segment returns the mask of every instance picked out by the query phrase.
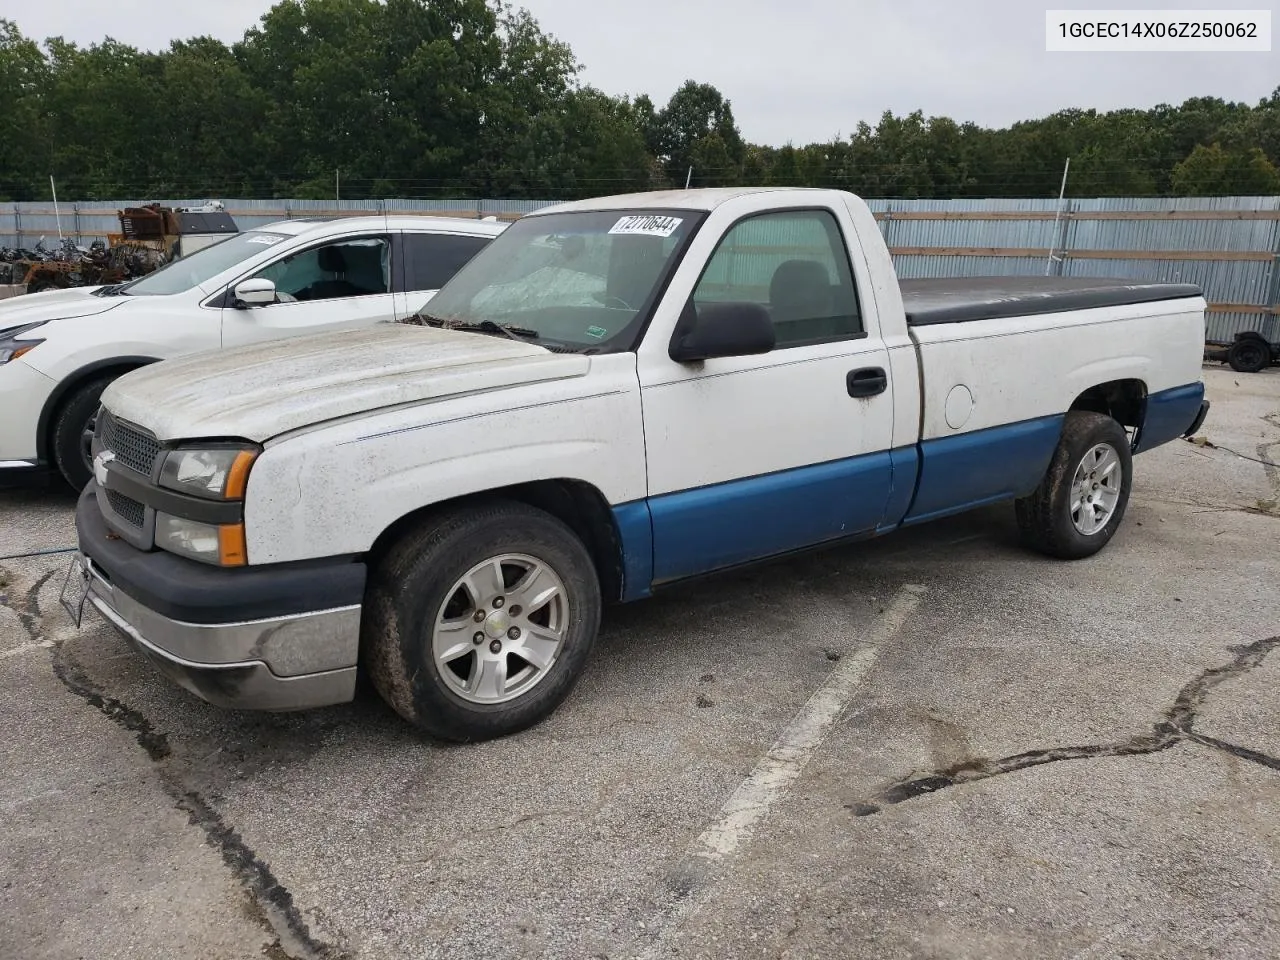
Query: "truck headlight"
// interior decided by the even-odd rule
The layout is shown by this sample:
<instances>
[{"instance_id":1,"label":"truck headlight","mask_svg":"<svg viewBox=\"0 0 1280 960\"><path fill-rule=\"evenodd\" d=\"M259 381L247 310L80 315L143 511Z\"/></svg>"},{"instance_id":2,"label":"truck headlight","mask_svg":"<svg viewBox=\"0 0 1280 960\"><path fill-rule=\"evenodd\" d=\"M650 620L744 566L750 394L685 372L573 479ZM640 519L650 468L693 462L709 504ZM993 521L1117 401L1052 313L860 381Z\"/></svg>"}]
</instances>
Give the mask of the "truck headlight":
<instances>
[{"instance_id":1,"label":"truck headlight","mask_svg":"<svg viewBox=\"0 0 1280 960\"><path fill-rule=\"evenodd\" d=\"M42 343L44 339L17 339L23 334L44 325L44 321L13 328L0 332L0 366L23 355Z\"/></svg>"},{"instance_id":2,"label":"truck headlight","mask_svg":"<svg viewBox=\"0 0 1280 960\"><path fill-rule=\"evenodd\" d=\"M247 563L244 523L216 525L189 520L162 513L156 513L155 544L159 548L203 562L224 567L242 566Z\"/></svg>"},{"instance_id":3,"label":"truck headlight","mask_svg":"<svg viewBox=\"0 0 1280 960\"><path fill-rule=\"evenodd\" d=\"M243 498L249 470L258 454L258 450L241 447L211 448L176 449L168 454L162 467L159 483L166 488L209 499L224 500L237 500Z\"/></svg>"}]
</instances>

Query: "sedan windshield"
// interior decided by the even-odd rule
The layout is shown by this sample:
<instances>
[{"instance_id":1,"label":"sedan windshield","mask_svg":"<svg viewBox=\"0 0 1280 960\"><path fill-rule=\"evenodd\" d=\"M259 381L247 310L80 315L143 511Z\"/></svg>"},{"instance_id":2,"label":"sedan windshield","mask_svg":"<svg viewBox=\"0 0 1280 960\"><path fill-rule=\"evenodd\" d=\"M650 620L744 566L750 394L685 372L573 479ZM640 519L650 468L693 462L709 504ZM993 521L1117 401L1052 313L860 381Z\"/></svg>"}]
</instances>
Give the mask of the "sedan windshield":
<instances>
[{"instance_id":1,"label":"sedan windshield","mask_svg":"<svg viewBox=\"0 0 1280 960\"><path fill-rule=\"evenodd\" d=\"M612 210L533 216L516 222L473 259L424 308L426 320L440 325L500 332L503 327L540 344L601 352L630 350L662 286L704 214L690 211Z\"/></svg>"},{"instance_id":2,"label":"sedan windshield","mask_svg":"<svg viewBox=\"0 0 1280 960\"><path fill-rule=\"evenodd\" d=\"M286 235L254 230L238 234L176 260L147 275L117 289L115 293L133 296L155 296L182 293L200 285L286 239Z\"/></svg>"}]
</instances>

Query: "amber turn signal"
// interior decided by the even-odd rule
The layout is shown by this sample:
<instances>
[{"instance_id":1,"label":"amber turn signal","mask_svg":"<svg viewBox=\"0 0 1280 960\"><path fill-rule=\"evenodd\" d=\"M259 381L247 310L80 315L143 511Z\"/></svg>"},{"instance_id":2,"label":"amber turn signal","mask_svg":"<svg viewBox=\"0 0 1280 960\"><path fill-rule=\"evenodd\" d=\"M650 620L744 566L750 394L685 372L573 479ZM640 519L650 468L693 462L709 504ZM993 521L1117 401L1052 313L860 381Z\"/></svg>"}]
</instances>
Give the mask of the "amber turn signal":
<instances>
[{"instance_id":1,"label":"amber turn signal","mask_svg":"<svg viewBox=\"0 0 1280 960\"><path fill-rule=\"evenodd\" d=\"M219 563L223 566L242 566L247 564L247 556L246 539L244 525L240 524L222 525L218 528L219 556Z\"/></svg>"}]
</instances>

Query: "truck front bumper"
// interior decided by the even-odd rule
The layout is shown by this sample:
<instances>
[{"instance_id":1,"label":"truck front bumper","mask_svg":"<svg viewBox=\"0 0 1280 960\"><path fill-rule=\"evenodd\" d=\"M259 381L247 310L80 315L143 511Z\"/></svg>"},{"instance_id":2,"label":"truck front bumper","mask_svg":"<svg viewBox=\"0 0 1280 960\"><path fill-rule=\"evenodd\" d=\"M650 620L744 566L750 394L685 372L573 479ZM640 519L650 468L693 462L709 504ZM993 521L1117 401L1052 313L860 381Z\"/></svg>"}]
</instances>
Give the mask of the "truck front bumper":
<instances>
[{"instance_id":1,"label":"truck front bumper","mask_svg":"<svg viewBox=\"0 0 1280 960\"><path fill-rule=\"evenodd\" d=\"M274 711L301 710L346 702L354 698L365 565L348 559L235 570L215 568L166 553L141 551L111 536L96 502L96 484L91 483L79 500L76 517L79 547L67 586L78 585L81 594L68 607L90 605L167 678L209 703L225 708Z\"/></svg>"}]
</instances>

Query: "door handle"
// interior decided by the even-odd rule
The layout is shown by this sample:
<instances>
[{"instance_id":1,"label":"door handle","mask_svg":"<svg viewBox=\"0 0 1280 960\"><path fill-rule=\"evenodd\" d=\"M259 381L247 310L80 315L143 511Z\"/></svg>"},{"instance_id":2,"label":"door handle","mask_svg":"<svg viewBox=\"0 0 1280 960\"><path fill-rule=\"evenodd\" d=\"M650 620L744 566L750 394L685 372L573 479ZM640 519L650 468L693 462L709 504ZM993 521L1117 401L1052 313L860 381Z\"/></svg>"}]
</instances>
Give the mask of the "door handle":
<instances>
[{"instance_id":1,"label":"door handle","mask_svg":"<svg viewBox=\"0 0 1280 960\"><path fill-rule=\"evenodd\" d=\"M879 367L872 367L851 371L847 376L847 389L850 397L861 398L875 396L885 392L889 383L884 369Z\"/></svg>"}]
</instances>

